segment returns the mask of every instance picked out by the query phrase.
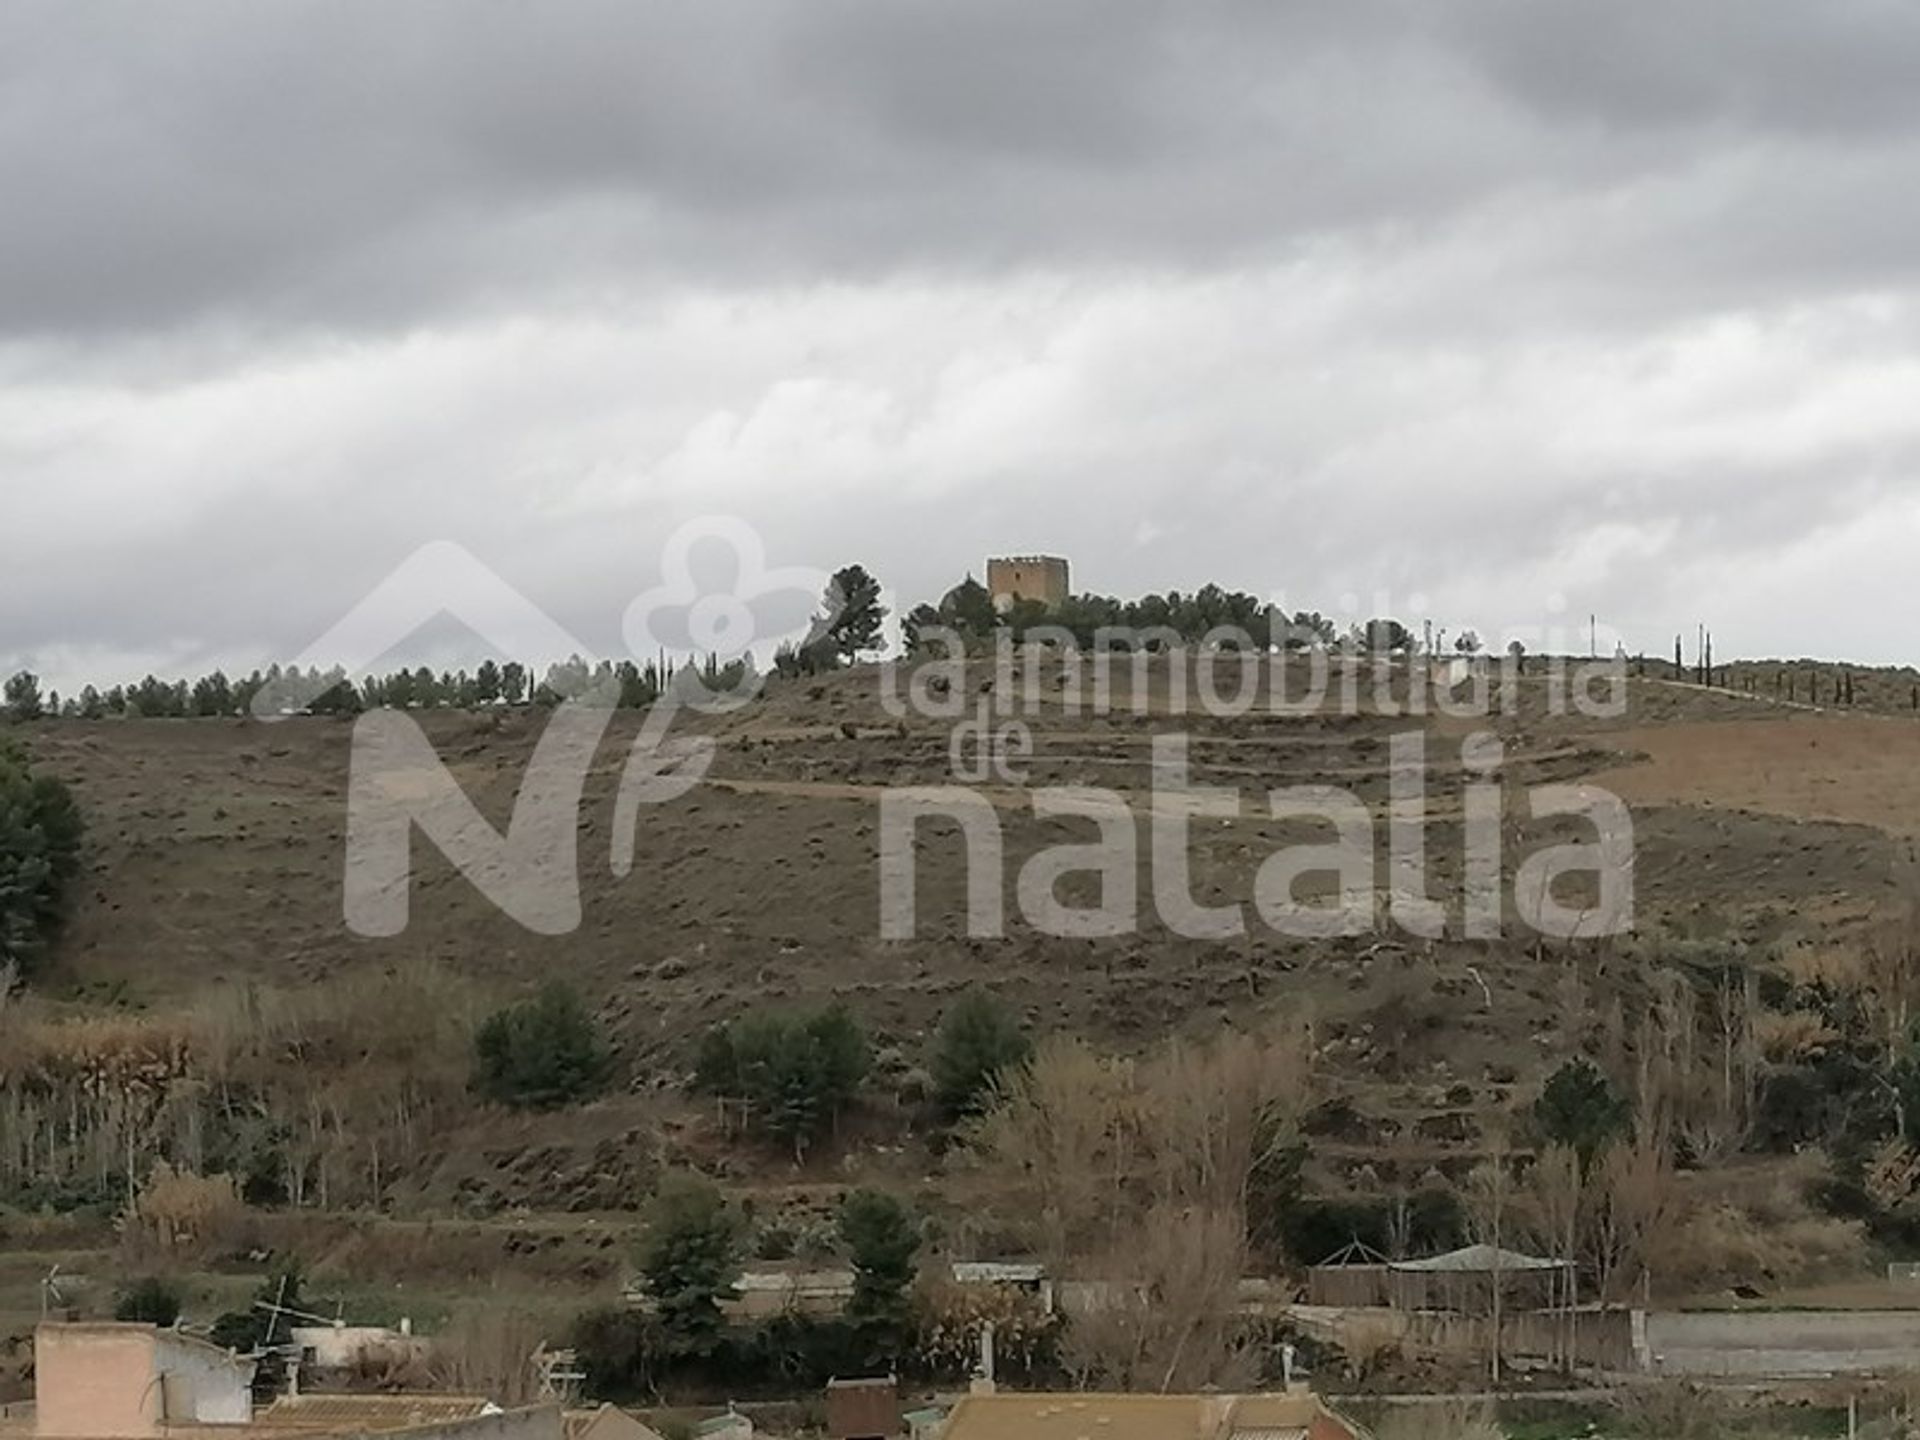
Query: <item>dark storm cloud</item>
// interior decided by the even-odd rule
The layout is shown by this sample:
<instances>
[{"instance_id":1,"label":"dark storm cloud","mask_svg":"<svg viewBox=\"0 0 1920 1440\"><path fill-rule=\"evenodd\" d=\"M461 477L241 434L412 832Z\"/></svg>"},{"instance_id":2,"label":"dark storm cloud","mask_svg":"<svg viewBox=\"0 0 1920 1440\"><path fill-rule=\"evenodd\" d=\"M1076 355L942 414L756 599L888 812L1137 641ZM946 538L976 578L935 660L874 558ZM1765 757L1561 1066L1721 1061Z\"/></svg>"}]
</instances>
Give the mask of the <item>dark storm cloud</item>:
<instances>
[{"instance_id":1,"label":"dark storm cloud","mask_svg":"<svg viewBox=\"0 0 1920 1440\"><path fill-rule=\"evenodd\" d=\"M1794 4L1556 5L1500 0L1455 9L1457 39L1495 81L1538 114L1619 129L1719 126L1725 131L1753 131L1859 139L1911 127L1920 112L1913 76L1920 65L1920 12L1898 0L1846 0L1816 8Z\"/></svg>"},{"instance_id":2,"label":"dark storm cloud","mask_svg":"<svg viewBox=\"0 0 1920 1440\"><path fill-rule=\"evenodd\" d=\"M1652 7L1494 3L1193 6L1120 0L865 3L249 4L78 6L53 0L10 6L0 22L0 193L11 198L0 236L0 332L39 335L162 327L195 320L375 328L602 283L803 279L934 268L1245 263L1355 228L1430 225L1516 190L1576 193L1650 183L1760 144L1790 147L1760 184L1729 193L1727 239L1739 239L1772 199L1785 233L1745 245L1756 271L1832 270L1833 260L1789 223L1802 206L1853 212L1843 235L1875 246L1885 269L1910 265L1915 216L1877 150L1908 144L1919 99L1920 13L1901 3L1744 0ZM1673 220L1686 249L1655 258L1694 275L1710 270L1683 214Z\"/></svg>"},{"instance_id":3,"label":"dark storm cloud","mask_svg":"<svg viewBox=\"0 0 1920 1440\"><path fill-rule=\"evenodd\" d=\"M1764 571L1896 587L1920 527L1920 361L1920 8L1897 0L1725 0L1657 5L1415 0L1045 0L179 0L165 4L17 0L0 10L0 443L0 659L72 678L295 654L421 543L460 540L590 642L609 645L677 519L721 509L752 519L785 562L869 562L911 604L1000 548L1066 550L1082 584L1127 593L1220 580L1322 606L1385 585L1485 630L1536 614L1549 595L1635 624L1649 647L1739 596L1752 649L1807 647L1834 628L1821 604L1751 579ZM1861 644L1904 656L1905 627L1888 621Z\"/></svg>"}]
</instances>

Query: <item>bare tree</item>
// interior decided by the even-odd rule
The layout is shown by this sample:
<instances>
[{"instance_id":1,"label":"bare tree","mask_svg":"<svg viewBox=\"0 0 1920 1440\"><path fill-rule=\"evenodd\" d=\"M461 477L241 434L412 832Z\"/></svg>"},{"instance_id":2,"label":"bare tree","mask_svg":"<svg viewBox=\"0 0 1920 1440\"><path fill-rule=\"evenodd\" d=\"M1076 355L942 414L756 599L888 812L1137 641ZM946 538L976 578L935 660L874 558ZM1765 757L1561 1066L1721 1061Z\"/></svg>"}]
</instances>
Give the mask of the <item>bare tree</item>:
<instances>
[{"instance_id":1,"label":"bare tree","mask_svg":"<svg viewBox=\"0 0 1920 1440\"><path fill-rule=\"evenodd\" d=\"M431 1370L440 1389L484 1396L502 1406L526 1405L539 1398L540 1380L535 1357L543 1342L543 1330L538 1318L526 1310L489 1303L461 1311L433 1347Z\"/></svg>"},{"instance_id":2,"label":"bare tree","mask_svg":"<svg viewBox=\"0 0 1920 1440\"><path fill-rule=\"evenodd\" d=\"M1162 1393L1244 1388L1257 1378L1258 1356L1236 1312L1237 1289L1247 1261L1244 1226L1237 1212L1163 1206L1150 1209L1135 1222L1114 1253L1091 1262L1092 1285L1087 1286L1063 1338L1063 1361L1080 1386Z\"/></svg>"},{"instance_id":3,"label":"bare tree","mask_svg":"<svg viewBox=\"0 0 1920 1440\"><path fill-rule=\"evenodd\" d=\"M1640 1112L1669 1117L1667 1128L1683 1137L1693 1155L1708 1162L1735 1152L1751 1133L1760 1082L1761 1056L1757 976L1732 964L1722 970L1707 1003L1684 972L1668 967L1644 975L1653 1000L1640 1026L1636 1098Z\"/></svg>"},{"instance_id":4,"label":"bare tree","mask_svg":"<svg viewBox=\"0 0 1920 1440\"><path fill-rule=\"evenodd\" d=\"M1609 1148L1593 1175L1595 1212L1589 1231L1589 1262L1599 1283L1602 1298L1615 1298L1623 1281L1629 1285L1645 1276L1650 1256L1658 1246L1668 1240L1681 1218L1680 1194L1672 1162L1670 1137L1664 1125L1645 1122L1632 1141Z\"/></svg>"},{"instance_id":5,"label":"bare tree","mask_svg":"<svg viewBox=\"0 0 1920 1440\"><path fill-rule=\"evenodd\" d=\"M206 1176L177 1171L164 1161L156 1163L135 1201L121 1217L122 1244L134 1252L154 1247L164 1252L207 1253L231 1242L247 1211L237 1193L233 1179L225 1174Z\"/></svg>"},{"instance_id":6,"label":"bare tree","mask_svg":"<svg viewBox=\"0 0 1920 1440\"><path fill-rule=\"evenodd\" d=\"M1467 1195L1469 1217L1477 1242L1490 1246L1497 1255L1507 1245L1507 1228L1511 1221L1513 1190L1510 1163L1510 1145L1504 1124L1489 1128L1486 1156L1469 1177ZM1490 1294L1489 1365L1493 1385L1497 1388L1501 1381L1501 1332L1505 1277L1496 1262L1489 1277Z\"/></svg>"},{"instance_id":7,"label":"bare tree","mask_svg":"<svg viewBox=\"0 0 1920 1440\"><path fill-rule=\"evenodd\" d=\"M1245 1218L1250 1186L1259 1168L1295 1140L1309 1087L1311 1045L1301 1029L1287 1028L1260 1035L1228 1034L1206 1046L1175 1043L1145 1063L1100 1056L1076 1039L1044 1043L1026 1070L1008 1082L997 1104L963 1133L978 1170L993 1182L996 1198L1050 1261L1109 1252L1142 1210L1157 1205L1196 1206Z\"/></svg>"},{"instance_id":8,"label":"bare tree","mask_svg":"<svg viewBox=\"0 0 1920 1440\"><path fill-rule=\"evenodd\" d=\"M1737 1150L1744 1143L1752 1127L1759 1086L1759 1055L1755 1019L1760 1007L1758 997L1758 977L1750 970L1729 968L1721 973L1714 1009L1720 1040L1719 1108L1704 1120L1695 1118L1685 1133L1696 1158L1709 1162Z\"/></svg>"},{"instance_id":9,"label":"bare tree","mask_svg":"<svg viewBox=\"0 0 1920 1440\"><path fill-rule=\"evenodd\" d=\"M1566 1272L1556 1279L1565 1286L1564 1299L1570 1312L1577 1300L1577 1269L1582 1228L1589 1218L1588 1187L1578 1151L1570 1145L1548 1144L1539 1151L1534 1166L1527 1172L1519 1199L1531 1213L1531 1233L1550 1256L1566 1263ZM1572 1321L1570 1313L1565 1338L1569 1349L1564 1361L1572 1365Z\"/></svg>"},{"instance_id":10,"label":"bare tree","mask_svg":"<svg viewBox=\"0 0 1920 1440\"><path fill-rule=\"evenodd\" d=\"M1249 1209L1258 1175L1295 1142L1310 1080L1311 1041L1302 1028L1286 1028L1260 1034L1228 1034L1207 1045L1174 1044L1141 1063L1099 1056L1076 1040L1046 1043L1025 1071L1008 1082L999 1102L964 1133L976 1173L987 1182L987 1203L998 1207L1058 1273L1091 1281L1065 1342L1070 1365L1081 1381L1152 1390L1228 1384L1246 1368L1236 1290L1248 1267Z\"/></svg>"},{"instance_id":11,"label":"bare tree","mask_svg":"<svg viewBox=\"0 0 1920 1440\"><path fill-rule=\"evenodd\" d=\"M1140 1093L1143 1128L1155 1160L1159 1200L1199 1204L1216 1211L1246 1213L1252 1177L1298 1136L1298 1125L1310 1088L1310 1039L1302 1029L1285 1028L1263 1035L1228 1033L1202 1047L1176 1041L1143 1072Z\"/></svg>"},{"instance_id":12,"label":"bare tree","mask_svg":"<svg viewBox=\"0 0 1920 1440\"><path fill-rule=\"evenodd\" d=\"M1581 1223L1587 1212L1587 1188L1577 1150L1570 1145L1549 1144L1541 1148L1524 1181L1523 1196L1531 1211L1531 1234L1550 1255L1569 1262L1577 1260Z\"/></svg>"},{"instance_id":13,"label":"bare tree","mask_svg":"<svg viewBox=\"0 0 1920 1440\"><path fill-rule=\"evenodd\" d=\"M1025 1070L1008 1080L997 1104L962 1132L976 1167L994 1186L989 1200L1049 1263L1059 1265L1078 1253L1110 1248L1118 1240L1139 1140L1138 1080L1131 1063L1100 1056L1078 1039L1053 1039L1042 1044Z\"/></svg>"}]
</instances>

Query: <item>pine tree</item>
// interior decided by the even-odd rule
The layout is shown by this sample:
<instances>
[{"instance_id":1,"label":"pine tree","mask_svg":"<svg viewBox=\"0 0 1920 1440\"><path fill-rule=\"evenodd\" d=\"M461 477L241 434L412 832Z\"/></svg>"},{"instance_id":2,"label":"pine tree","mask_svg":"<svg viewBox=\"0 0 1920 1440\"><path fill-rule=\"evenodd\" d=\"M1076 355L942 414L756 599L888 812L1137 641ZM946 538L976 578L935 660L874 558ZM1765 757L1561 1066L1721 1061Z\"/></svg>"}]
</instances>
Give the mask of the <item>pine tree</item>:
<instances>
[{"instance_id":1,"label":"pine tree","mask_svg":"<svg viewBox=\"0 0 1920 1440\"><path fill-rule=\"evenodd\" d=\"M80 812L68 787L53 777L35 775L23 750L0 741L0 971L10 966L24 975L36 968L60 922L71 883L79 872L84 825Z\"/></svg>"},{"instance_id":2,"label":"pine tree","mask_svg":"<svg viewBox=\"0 0 1920 1440\"><path fill-rule=\"evenodd\" d=\"M852 662L862 655L882 649L882 625L887 612L880 604L881 587L865 568L857 564L844 567L832 575L824 597L825 620L822 638L828 649L842 662Z\"/></svg>"},{"instance_id":3,"label":"pine tree","mask_svg":"<svg viewBox=\"0 0 1920 1440\"><path fill-rule=\"evenodd\" d=\"M1581 1056L1564 1063L1549 1079L1534 1107L1534 1122L1548 1141L1570 1146L1579 1154L1583 1170L1589 1169L1602 1150L1631 1131L1631 1106L1595 1064Z\"/></svg>"},{"instance_id":4,"label":"pine tree","mask_svg":"<svg viewBox=\"0 0 1920 1440\"><path fill-rule=\"evenodd\" d=\"M807 1148L831 1128L846 1105L854 1099L871 1063L870 1047L862 1029L843 1008L836 1006L810 1016L752 1015L709 1034L703 1042L695 1072L695 1088L746 1103L752 1121L768 1134L791 1145L796 1162L804 1158Z\"/></svg>"},{"instance_id":5,"label":"pine tree","mask_svg":"<svg viewBox=\"0 0 1920 1440\"><path fill-rule=\"evenodd\" d=\"M907 1207L892 1195L872 1190L857 1190L843 1201L837 1225L854 1273L853 1289L846 1315L881 1349L896 1345L907 1335L913 1319L910 1293L921 1243L920 1226Z\"/></svg>"},{"instance_id":6,"label":"pine tree","mask_svg":"<svg viewBox=\"0 0 1920 1440\"><path fill-rule=\"evenodd\" d=\"M1013 1017L986 993L977 991L968 993L949 1008L942 1018L931 1066L935 1097L946 1116L956 1119L975 1113L986 1101L998 1076L1027 1062L1032 1048Z\"/></svg>"},{"instance_id":7,"label":"pine tree","mask_svg":"<svg viewBox=\"0 0 1920 1440\"><path fill-rule=\"evenodd\" d=\"M40 719L45 713L45 705L38 677L31 672L23 670L8 679L0 690L0 698L3 698L6 717L17 722L27 722Z\"/></svg>"},{"instance_id":8,"label":"pine tree","mask_svg":"<svg viewBox=\"0 0 1920 1440\"><path fill-rule=\"evenodd\" d=\"M511 704L522 704L528 697L528 669L518 661L509 661L501 668L501 697Z\"/></svg>"},{"instance_id":9,"label":"pine tree","mask_svg":"<svg viewBox=\"0 0 1920 1440\"><path fill-rule=\"evenodd\" d=\"M648 1228L637 1258L642 1284L654 1304L664 1337L674 1354L682 1357L703 1358L717 1349L725 1327L721 1304L734 1298L743 1227L713 1183L695 1176L671 1176L663 1183L650 1210Z\"/></svg>"}]
</instances>

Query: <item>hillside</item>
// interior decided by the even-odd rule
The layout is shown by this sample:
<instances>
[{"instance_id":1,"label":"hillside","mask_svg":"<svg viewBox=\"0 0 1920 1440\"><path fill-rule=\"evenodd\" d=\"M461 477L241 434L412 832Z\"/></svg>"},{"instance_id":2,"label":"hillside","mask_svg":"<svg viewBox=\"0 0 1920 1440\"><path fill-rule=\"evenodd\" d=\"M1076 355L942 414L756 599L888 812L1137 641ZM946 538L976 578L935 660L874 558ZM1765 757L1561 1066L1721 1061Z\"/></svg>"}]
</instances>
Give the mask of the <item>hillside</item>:
<instances>
[{"instance_id":1,"label":"hillside","mask_svg":"<svg viewBox=\"0 0 1920 1440\"><path fill-rule=\"evenodd\" d=\"M870 673L774 684L749 712L695 725L721 741L709 781L685 799L642 810L632 875L616 880L607 862L614 797L636 717L618 716L588 778L580 828L585 923L577 935L542 939L510 923L423 842L410 928L396 940L359 939L340 920L350 723L334 719L60 722L31 733L39 764L73 783L91 818L91 873L60 951L59 980L76 990L163 1008L223 985L299 986L435 959L490 988L506 989L559 971L600 998L634 1060L645 1066L684 1053L687 1036L746 998L804 1003L843 996L880 1030L906 1040L923 1030L946 994L985 981L1033 1019L1111 1039L1212 1022L1248 1003L1250 973L1263 1003L1310 1003L1331 1017L1359 1006L1344 968L1373 943L1310 945L1260 932L1230 954L1167 933L1148 911L1140 936L1069 943L1018 930L1002 943L969 943L949 917L965 894L958 848L923 865L919 939L877 940L876 801L883 787L950 784L947 725L920 717L897 722L878 705ZM1623 794L1636 811L1642 933L1730 927L1770 939L1864 916L1892 880L1898 838L1920 831L1920 722L1802 712L1644 681L1623 724L1528 716L1507 731L1511 770L1521 782L1591 778ZM1369 714L1298 719L1255 714L1235 720L1194 718L1193 782L1259 792L1282 784L1341 783L1376 805L1386 794L1386 739L1415 721ZM1169 725L1150 716L1063 717L1054 705L1035 717L1034 785L1095 784L1137 793L1145 784L1151 738ZM544 715L524 711L420 716L436 748L489 820L504 827ZM1442 747L1463 722L1429 720L1436 894L1457 876L1459 764ZM1196 839L1196 888L1239 883L1280 833L1250 815ZM1008 873L1050 836L1045 824L1003 796ZM1443 975L1469 952L1442 941L1430 958ZM1522 963L1499 992L1523 1004Z\"/></svg>"},{"instance_id":2,"label":"hillside","mask_svg":"<svg viewBox=\"0 0 1920 1440\"><path fill-rule=\"evenodd\" d=\"M508 922L429 846L417 843L411 926L395 939L357 938L341 922L350 721L335 719L57 722L27 731L37 764L75 786L91 822L88 877L38 1001L11 1014L199 1033L217 1016L231 1076L254 1075L274 1167L294 1152L323 1157L292 1213L366 1207L422 1218L602 1214L621 1232L665 1166L698 1165L761 1196L761 1214L816 1222L839 1185L862 1175L909 1187L936 1213L956 1198L915 1095L941 1011L969 989L986 988L1036 1035L1071 1034L1124 1053L1284 1015L1311 1023L1319 1075L1309 1180L1320 1193L1374 1195L1464 1179L1565 1055L1584 1051L1631 1070L1666 976L1734 960L1784 976L1805 958L1857 943L1908 894L1906 854L1920 823L1920 725L1897 717L1830 714L1650 678L1632 681L1628 714L1609 721L1547 714L1543 681L1529 676L1516 712L1496 717L1512 784L1597 780L1631 801L1637 841L1638 927L1618 942L1416 941L1391 933L1307 942L1255 927L1227 943L1180 938L1143 906L1140 933L1101 939L1055 939L1015 925L1003 941L963 934L966 876L957 841L934 825L922 845L918 935L880 940L875 846L883 788L951 783L948 721L890 715L871 669L775 682L745 711L686 724L720 742L712 773L691 795L641 812L632 874L615 879L607 862L615 797L638 715L621 713L595 756L579 826L585 922L576 934L543 939ZM873 1035L879 1058L861 1111L799 1170L788 1154L735 1141L683 1087L701 1037L718 1022L764 1008L809 1008L843 1001ZM1378 714L1283 716L1256 709L1236 719L1191 718L1193 782L1242 790L1335 783L1384 808L1389 737L1416 725L1430 738L1427 833L1435 896L1458 898L1462 720ZM486 1010L556 976L583 992L618 1045L619 1094L558 1118L509 1116L465 1098L466 1035ZM1066 714L1056 673L1043 669L1031 694L1035 784L1102 785L1143 808L1153 736L1172 727L1163 665L1140 703L1100 716ZM504 825L546 716L517 710L418 716L445 761L490 821ZM1238 819L1195 823L1191 845L1196 898L1246 897L1261 859L1300 833L1248 807ZM529 1252L498 1257L533 1282L617 1280L620 1248L575 1253L571 1220ZM1037 819L1015 790L992 793L1005 833L1007 882L1038 847L1087 837L1085 822ZM185 1144L187 1109L160 1098L127 1150L153 1156ZM959 1248L993 1251L995 1229L957 1215L950 1235ZM30 1129L15 1122L6 1159L17 1192ZM351 1276L366 1241L317 1242ZM195 1129L206 1165L237 1163ZM424 1252L419 1274L445 1275Z\"/></svg>"}]
</instances>

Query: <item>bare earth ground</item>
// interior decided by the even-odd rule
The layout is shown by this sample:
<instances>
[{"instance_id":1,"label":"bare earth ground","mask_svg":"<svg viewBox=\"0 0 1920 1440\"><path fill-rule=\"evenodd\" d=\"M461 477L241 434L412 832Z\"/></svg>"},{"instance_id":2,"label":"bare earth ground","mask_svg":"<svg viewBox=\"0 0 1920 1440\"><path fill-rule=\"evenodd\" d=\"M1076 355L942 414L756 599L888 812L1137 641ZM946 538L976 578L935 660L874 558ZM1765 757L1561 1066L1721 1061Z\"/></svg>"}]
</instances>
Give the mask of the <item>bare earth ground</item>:
<instances>
[{"instance_id":1,"label":"bare earth ground","mask_svg":"<svg viewBox=\"0 0 1920 1440\"><path fill-rule=\"evenodd\" d=\"M1920 833L1920 722L1908 719L1788 711L1743 723L1689 723L1629 729L1612 738L1622 749L1645 754L1645 761L1599 773L1593 778L1635 804L1745 810L1792 818L1866 825L1905 837Z\"/></svg>"}]
</instances>

